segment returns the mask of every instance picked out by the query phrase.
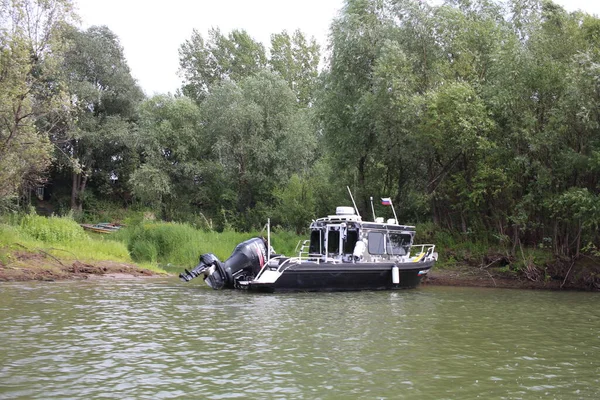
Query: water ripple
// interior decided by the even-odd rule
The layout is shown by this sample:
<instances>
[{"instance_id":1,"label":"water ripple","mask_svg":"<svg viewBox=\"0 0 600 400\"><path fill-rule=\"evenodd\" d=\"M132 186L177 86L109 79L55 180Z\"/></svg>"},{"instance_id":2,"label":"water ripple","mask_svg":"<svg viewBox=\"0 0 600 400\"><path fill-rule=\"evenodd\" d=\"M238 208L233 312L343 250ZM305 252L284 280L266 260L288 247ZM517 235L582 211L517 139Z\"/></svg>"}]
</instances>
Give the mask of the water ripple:
<instances>
[{"instance_id":1,"label":"water ripple","mask_svg":"<svg viewBox=\"0 0 600 400\"><path fill-rule=\"evenodd\" d=\"M218 292L169 280L112 282L13 283L0 285L0 398L76 398L160 399L183 398L231 399L236 398L326 399L340 398L423 399L490 398L599 398L600 315L596 294L443 288L428 288L399 292L385 292L260 295L229 291Z\"/></svg>"}]
</instances>

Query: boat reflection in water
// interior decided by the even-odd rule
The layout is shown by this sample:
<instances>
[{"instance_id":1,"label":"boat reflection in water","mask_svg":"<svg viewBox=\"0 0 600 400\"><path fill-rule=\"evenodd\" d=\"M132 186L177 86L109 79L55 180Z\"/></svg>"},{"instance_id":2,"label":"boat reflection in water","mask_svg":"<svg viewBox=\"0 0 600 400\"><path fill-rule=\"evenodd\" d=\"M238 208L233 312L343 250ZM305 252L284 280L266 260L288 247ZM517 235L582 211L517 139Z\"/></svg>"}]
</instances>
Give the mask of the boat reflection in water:
<instances>
[{"instance_id":1,"label":"boat reflection in water","mask_svg":"<svg viewBox=\"0 0 600 400\"><path fill-rule=\"evenodd\" d=\"M310 239L300 243L297 255L291 257L275 254L268 240L259 237L240 243L226 261L222 262L212 253L203 254L198 265L193 269L180 274L180 278L185 282L202 275L206 283L214 289L238 289L268 292L289 291L341 291L364 290L386 290L416 287L433 266L438 257L433 244L414 245L415 226L399 225L395 219L374 218L373 222L363 222L355 207L337 207L335 215L319 218L310 225Z\"/></svg>"}]
</instances>

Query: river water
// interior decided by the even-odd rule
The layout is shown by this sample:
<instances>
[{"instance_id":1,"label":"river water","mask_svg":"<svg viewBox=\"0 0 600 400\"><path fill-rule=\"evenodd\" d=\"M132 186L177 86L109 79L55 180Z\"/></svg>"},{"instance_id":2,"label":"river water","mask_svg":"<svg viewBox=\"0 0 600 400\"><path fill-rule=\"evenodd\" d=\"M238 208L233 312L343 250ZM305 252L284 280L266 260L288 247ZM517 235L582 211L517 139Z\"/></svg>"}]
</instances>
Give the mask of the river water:
<instances>
[{"instance_id":1,"label":"river water","mask_svg":"<svg viewBox=\"0 0 600 400\"><path fill-rule=\"evenodd\" d=\"M217 399L238 398L328 399L348 398L383 399L424 399L517 398L600 399L600 296L592 293L528 291L467 288L423 287L414 290L387 292L263 294L228 291L213 291L199 284L184 284L174 279L139 280L0 284L0 399L87 399L91 398L144 399L197 398Z\"/></svg>"}]
</instances>

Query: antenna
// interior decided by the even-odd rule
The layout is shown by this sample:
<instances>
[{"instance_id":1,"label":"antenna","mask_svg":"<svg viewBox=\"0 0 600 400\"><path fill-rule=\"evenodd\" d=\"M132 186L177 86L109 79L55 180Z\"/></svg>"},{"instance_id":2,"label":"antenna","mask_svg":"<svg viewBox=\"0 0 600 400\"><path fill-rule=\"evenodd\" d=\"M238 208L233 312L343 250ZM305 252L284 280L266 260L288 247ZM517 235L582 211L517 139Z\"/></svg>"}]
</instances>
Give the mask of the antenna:
<instances>
[{"instance_id":1,"label":"antenna","mask_svg":"<svg viewBox=\"0 0 600 400\"><path fill-rule=\"evenodd\" d=\"M373 216L373 220L375 223L376 219L376 215L374 211L373 201L373 197L371 195L370 199L372 211Z\"/></svg>"},{"instance_id":2,"label":"antenna","mask_svg":"<svg viewBox=\"0 0 600 400\"><path fill-rule=\"evenodd\" d=\"M353 205L357 215L360 217L361 217L355 202L351 191L350 190L349 186L347 186L347 189L351 198Z\"/></svg>"}]
</instances>

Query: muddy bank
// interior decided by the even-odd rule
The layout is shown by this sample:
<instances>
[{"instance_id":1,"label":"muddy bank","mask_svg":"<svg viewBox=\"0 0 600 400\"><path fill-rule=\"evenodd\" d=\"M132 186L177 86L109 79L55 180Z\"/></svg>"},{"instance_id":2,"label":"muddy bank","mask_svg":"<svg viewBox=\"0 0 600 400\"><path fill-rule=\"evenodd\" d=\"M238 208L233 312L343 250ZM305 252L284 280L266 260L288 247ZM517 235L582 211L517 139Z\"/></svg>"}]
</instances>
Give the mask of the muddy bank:
<instances>
[{"instance_id":1,"label":"muddy bank","mask_svg":"<svg viewBox=\"0 0 600 400\"><path fill-rule=\"evenodd\" d=\"M0 262L0 281L29 281L33 280L42 281L71 280L79 280L105 278L123 279L130 278L137 278L167 275L141 268L136 265L112 261L103 261L83 262L76 260L69 260L59 259L49 254L44 253L18 252L13 254L8 262Z\"/></svg>"},{"instance_id":2,"label":"muddy bank","mask_svg":"<svg viewBox=\"0 0 600 400\"><path fill-rule=\"evenodd\" d=\"M571 269L568 274L552 275L529 275L525 273L516 273L476 267L465 266L451 269L438 269L434 268L422 282L422 285L442 286L480 287L526 289L600 291L600 276L590 272L587 268L579 266Z\"/></svg>"}]
</instances>

